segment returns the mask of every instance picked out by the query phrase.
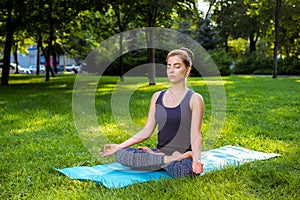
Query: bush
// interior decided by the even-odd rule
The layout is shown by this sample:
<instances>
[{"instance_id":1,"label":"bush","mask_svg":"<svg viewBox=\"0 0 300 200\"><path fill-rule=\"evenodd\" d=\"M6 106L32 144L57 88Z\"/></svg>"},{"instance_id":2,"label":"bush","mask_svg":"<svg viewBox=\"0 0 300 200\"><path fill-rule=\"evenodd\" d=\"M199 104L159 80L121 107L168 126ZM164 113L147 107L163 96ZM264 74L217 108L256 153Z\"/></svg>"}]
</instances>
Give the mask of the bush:
<instances>
[{"instance_id":1,"label":"bush","mask_svg":"<svg viewBox=\"0 0 300 200\"><path fill-rule=\"evenodd\" d=\"M278 62L278 74L287 75L300 75L300 60L296 58L289 58L285 59L279 59Z\"/></svg>"},{"instance_id":2,"label":"bush","mask_svg":"<svg viewBox=\"0 0 300 200\"><path fill-rule=\"evenodd\" d=\"M255 71L254 69L253 74L257 74L270 75L273 73L274 65L274 63L273 58L267 58L263 57L258 59L257 59L255 63L256 67L255 65Z\"/></svg>"},{"instance_id":3,"label":"bush","mask_svg":"<svg viewBox=\"0 0 300 200\"><path fill-rule=\"evenodd\" d=\"M143 65L148 63L147 58L147 49L140 49L142 50L137 50L129 52L123 55L123 57L124 73L125 73L129 71L138 66ZM104 74L107 75L114 76L119 75L121 74L121 70L119 60L120 59L116 59L107 69ZM156 49L155 52L155 62L157 63L166 64L166 63L165 59L168 52L164 50ZM159 65L157 65L156 72L156 76L166 76L166 68ZM147 72L147 70L144 71L139 71L139 72L143 73L138 75L145 76Z\"/></svg>"},{"instance_id":4,"label":"bush","mask_svg":"<svg viewBox=\"0 0 300 200\"><path fill-rule=\"evenodd\" d=\"M248 57L245 57L238 61L237 62L235 68L231 71L235 74L272 74L273 68L273 59L271 58L259 57L254 54L253 54Z\"/></svg>"},{"instance_id":5,"label":"bush","mask_svg":"<svg viewBox=\"0 0 300 200\"><path fill-rule=\"evenodd\" d=\"M211 57L217 66L219 71L222 76L226 76L231 74L230 68L230 64L231 66L233 60L230 55L226 53L224 49L220 49L220 48L218 49L210 50L209 53Z\"/></svg>"},{"instance_id":6,"label":"bush","mask_svg":"<svg viewBox=\"0 0 300 200\"><path fill-rule=\"evenodd\" d=\"M232 70L232 73L237 74L252 74L253 72L256 68L254 62L255 64L255 60L254 56L250 56L248 57L244 57L238 61L236 62L235 66Z\"/></svg>"},{"instance_id":7,"label":"bush","mask_svg":"<svg viewBox=\"0 0 300 200\"><path fill-rule=\"evenodd\" d=\"M143 64L147 62L147 57L146 50L141 50L139 51L134 51L127 53L123 55L123 59L124 73L128 72L130 70L135 67ZM104 74L105 75L113 76L117 76L121 75L121 70L120 66L119 59L116 59L115 61L111 63L111 64L107 69Z\"/></svg>"},{"instance_id":8,"label":"bush","mask_svg":"<svg viewBox=\"0 0 300 200\"><path fill-rule=\"evenodd\" d=\"M251 55L251 56L243 58L237 62L235 67L232 71L232 73L237 74L272 74L274 70L274 62L273 58L259 57L254 54ZM286 59L278 59L278 66L277 73L280 75L300 75L300 60L296 58L290 58Z\"/></svg>"}]
</instances>

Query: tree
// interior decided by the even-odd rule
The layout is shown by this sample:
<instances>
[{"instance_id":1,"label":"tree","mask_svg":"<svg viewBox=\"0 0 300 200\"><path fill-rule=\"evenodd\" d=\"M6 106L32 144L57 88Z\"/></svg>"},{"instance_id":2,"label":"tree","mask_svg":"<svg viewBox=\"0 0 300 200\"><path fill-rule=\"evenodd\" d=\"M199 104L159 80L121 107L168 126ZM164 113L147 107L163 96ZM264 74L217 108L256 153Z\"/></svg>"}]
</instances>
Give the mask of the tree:
<instances>
[{"instance_id":1,"label":"tree","mask_svg":"<svg viewBox=\"0 0 300 200\"><path fill-rule=\"evenodd\" d=\"M8 0L3 0L5 1L1 1L0 6L2 7L1 12L2 20L4 20L5 28L6 31L5 44L3 63L3 67L1 79L1 85L8 85L9 78L10 62L10 58L13 42L13 38L15 31L20 29L23 25L24 20L28 19L27 18L26 16L28 11L25 2L25 0L14 0L16 1Z\"/></svg>"},{"instance_id":2,"label":"tree","mask_svg":"<svg viewBox=\"0 0 300 200\"><path fill-rule=\"evenodd\" d=\"M210 3L209 4L208 9L204 18L204 19L208 19L210 15L210 12L212 8L216 2L218 0L207 0L205 1Z\"/></svg>"},{"instance_id":3,"label":"tree","mask_svg":"<svg viewBox=\"0 0 300 200\"><path fill-rule=\"evenodd\" d=\"M273 78L276 78L277 76L277 68L278 62L277 55L279 43L279 28L281 12L281 0L276 0L275 15L275 35L274 52L274 67Z\"/></svg>"},{"instance_id":4,"label":"tree","mask_svg":"<svg viewBox=\"0 0 300 200\"><path fill-rule=\"evenodd\" d=\"M14 63L17 65L19 65L18 58L18 53L20 52L24 54L26 54L28 53L27 49L29 45L33 43L33 41L29 38L26 37L26 31L24 30L17 30L14 35L12 45L12 51ZM19 70L17 66L16 71L16 73L19 73Z\"/></svg>"},{"instance_id":5,"label":"tree","mask_svg":"<svg viewBox=\"0 0 300 200\"><path fill-rule=\"evenodd\" d=\"M110 21L110 17L105 16L106 9L94 7L93 9L81 11L64 29L64 33L60 38L60 43L61 43L66 54L75 58L76 62L81 62L90 52L92 50L103 40L108 37L115 32L115 30L111 30L113 26L112 26Z\"/></svg>"},{"instance_id":6,"label":"tree","mask_svg":"<svg viewBox=\"0 0 300 200\"><path fill-rule=\"evenodd\" d=\"M56 39L54 33L58 34L56 35L62 34L67 23L68 23L76 17L81 10L83 10L87 9L86 7L86 3L90 3L88 1L74 0L65 1L61 1L57 0L58 1L49 1L51 2L46 1L44 5L45 9L44 11L46 18L47 26L48 24L46 31L46 39L47 47L45 51L42 47L44 57L45 55L46 61L46 81L49 81L49 72L51 71L53 76L54 74L51 70L50 59L53 54L53 44ZM67 10L68 12L65 11Z\"/></svg>"},{"instance_id":7,"label":"tree","mask_svg":"<svg viewBox=\"0 0 300 200\"><path fill-rule=\"evenodd\" d=\"M203 48L207 49L205 50L210 50L214 49L221 39L217 37L217 31L213 30L216 28L211 25L212 21L208 18L206 18L201 25L198 26L196 30L196 35L195 40L199 42Z\"/></svg>"},{"instance_id":8,"label":"tree","mask_svg":"<svg viewBox=\"0 0 300 200\"><path fill-rule=\"evenodd\" d=\"M50 71L53 77L54 73L51 66L50 59L55 53L56 55L55 50L61 49L60 45L64 34L67 28L71 21L75 19L78 14L82 11L88 10L97 4L102 4L95 0L63 0L65 1L55 0L50 1L44 0L35 0L33 7L33 11L30 16L31 20L27 27L33 35L35 35L36 42L41 49L46 60L46 81L50 81Z\"/></svg>"},{"instance_id":9,"label":"tree","mask_svg":"<svg viewBox=\"0 0 300 200\"><path fill-rule=\"evenodd\" d=\"M159 0L155 1L147 0L139 0L135 5L138 12L140 26L155 27L163 26L166 27L172 23L172 18L174 14L182 14L185 12L189 12L189 6L195 6L195 1L191 0ZM148 63L153 63L148 69L148 73L149 85L155 85L155 48L148 48L147 53ZM147 42L149 47L151 47L153 42L153 36L151 30L153 29L149 29L149 32L146 33Z\"/></svg>"},{"instance_id":10,"label":"tree","mask_svg":"<svg viewBox=\"0 0 300 200\"><path fill-rule=\"evenodd\" d=\"M118 1L111 1L111 4L115 14L116 20L117 18L117 23L120 33L120 55L119 59L120 73L121 81L124 81L124 79L123 75L125 71L124 69L123 54L123 32L129 29L129 23L134 19L135 15L134 16L135 11L133 5L131 4L134 4L134 1L127 1L125 2L121 0Z\"/></svg>"},{"instance_id":11,"label":"tree","mask_svg":"<svg viewBox=\"0 0 300 200\"><path fill-rule=\"evenodd\" d=\"M299 60L300 50L300 37L299 33L300 25L299 20L300 22L300 13L299 4L298 0L286 0L281 2L281 10L280 31L279 37L280 43L280 47L278 50L281 56L285 56L287 58L298 58Z\"/></svg>"},{"instance_id":12,"label":"tree","mask_svg":"<svg viewBox=\"0 0 300 200\"><path fill-rule=\"evenodd\" d=\"M263 9L265 9L264 2L256 0L244 0L226 1L220 0L215 3L215 8L213 16L213 19L216 23L220 31L220 35L224 38L225 48L228 52L228 41L229 37L236 39L241 38L248 39L249 43L249 54L255 53L256 49L256 45L258 40L260 36L265 35L267 29L270 23L270 17L261 14Z\"/></svg>"}]
</instances>

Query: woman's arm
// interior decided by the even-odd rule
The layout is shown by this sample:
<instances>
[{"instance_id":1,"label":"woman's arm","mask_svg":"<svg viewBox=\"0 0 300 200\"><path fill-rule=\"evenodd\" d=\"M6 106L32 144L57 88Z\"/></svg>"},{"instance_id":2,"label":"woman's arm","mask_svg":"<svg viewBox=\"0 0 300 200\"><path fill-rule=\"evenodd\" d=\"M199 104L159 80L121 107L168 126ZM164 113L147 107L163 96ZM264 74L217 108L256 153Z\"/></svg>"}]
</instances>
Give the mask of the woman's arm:
<instances>
[{"instance_id":1,"label":"woman's arm","mask_svg":"<svg viewBox=\"0 0 300 200\"><path fill-rule=\"evenodd\" d=\"M201 95L197 93L192 94L191 103L192 114L191 129L191 146L192 150L193 168L194 173L199 174L199 173L203 172L203 164L201 161L201 153L202 143L201 128L203 119L204 111L204 104L203 99Z\"/></svg>"},{"instance_id":2,"label":"woman's arm","mask_svg":"<svg viewBox=\"0 0 300 200\"><path fill-rule=\"evenodd\" d=\"M147 121L143 129L133 136L120 144L108 144L104 146L104 152L101 153L101 156L105 156L110 155L123 148L125 148L141 142L145 140L151 136L156 126L155 115L155 107L156 101L160 92L155 92L157 93L154 93L151 99L150 106L149 110L148 115Z\"/></svg>"}]
</instances>

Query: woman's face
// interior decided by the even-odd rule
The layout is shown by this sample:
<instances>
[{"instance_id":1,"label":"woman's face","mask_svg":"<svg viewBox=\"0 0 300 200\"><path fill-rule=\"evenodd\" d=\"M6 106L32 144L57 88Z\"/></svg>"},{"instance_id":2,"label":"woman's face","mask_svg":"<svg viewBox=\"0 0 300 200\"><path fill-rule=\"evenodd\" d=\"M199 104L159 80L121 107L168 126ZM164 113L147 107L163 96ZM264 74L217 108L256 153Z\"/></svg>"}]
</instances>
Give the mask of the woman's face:
<instances>
[{"instance_id":1,"label":"woman's face","mask_svg":"<svg viewBox=\"0 0 300 200\"><path fill-rule=\"evenodd\" d=\"M185 79L188 75L190 70L190 67L186 67L184 63L183 62L182 58L179 58L181 57L175 55L168 58L167 63L167 75L170 82L174 83L179 82L185 80Z\"/></svg>"}]
</instances>

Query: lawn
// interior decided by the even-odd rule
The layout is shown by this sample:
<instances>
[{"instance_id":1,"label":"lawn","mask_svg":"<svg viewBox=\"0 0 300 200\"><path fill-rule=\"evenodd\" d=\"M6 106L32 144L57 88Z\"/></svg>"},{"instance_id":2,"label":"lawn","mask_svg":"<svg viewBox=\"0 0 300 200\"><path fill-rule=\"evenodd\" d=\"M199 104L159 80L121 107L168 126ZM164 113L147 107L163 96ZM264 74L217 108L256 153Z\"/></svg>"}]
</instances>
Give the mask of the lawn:
<instances>
[{"instance_id":1,"label":"lawn","mask_svg":"<svg viewBox=\"0 0 300 200\"><path fill-rule=\"evenodd\" d=\"M93 165L106 162L91 154L88 150L91 146L86 147L77 131L72 109L72 92L76 75L60 75L45 83L43 75L39 77L28 75L10 75L10 86L0 86L0 130L1 134L0 155L1 160L0 171L0 199L174 199L300 199L300 83L300 77L280 77L274 80L269 76L235 76L223 77L227 103L225 123L215 143L215 147L227 145L235 145L259 151L279 153L283 156L265 161L256 161L237 167L229 167L220 171L211 172L199 177L157 181L135 185L120 189L111 190L93 182L74 181L56 172L53 168L61 168L82 165ZM132 90L132 85L122 84L122 91L134 90L129 103L130 115L136 127L130 128L123 124L124 120L114 118L111 104L114 87L118 80L118 77L102 77L97 87L95 99L95 106L98 122L104 135L113 142L120 142L131 135L127 132L137 129L145 123L150 99L152 93L168 86L167 79L157 78L157 86L147 86L147 82L137 79L136 83L142 84ZM203 127L203 135L209 128L211 103L210 96L206 83L200 78L189 78L190 86L196 91L202 94L205 101L206 112ZM155 145L155 135L147 141L145 145ZM211 77L209 83L214 84L215 79Z\"/></svg>"}]
</instances>

